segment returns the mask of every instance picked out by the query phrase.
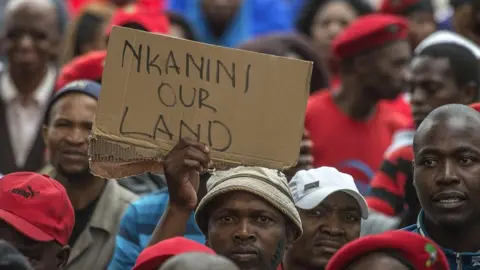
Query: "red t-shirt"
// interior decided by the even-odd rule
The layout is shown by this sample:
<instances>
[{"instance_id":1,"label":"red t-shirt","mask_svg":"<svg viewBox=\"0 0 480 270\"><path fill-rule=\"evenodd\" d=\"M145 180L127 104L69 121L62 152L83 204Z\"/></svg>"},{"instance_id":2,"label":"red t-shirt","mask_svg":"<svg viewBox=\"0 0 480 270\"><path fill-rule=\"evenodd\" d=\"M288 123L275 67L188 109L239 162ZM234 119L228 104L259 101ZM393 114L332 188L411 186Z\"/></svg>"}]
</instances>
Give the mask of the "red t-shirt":
<instances>
[{"instance_id":1,"label":"red t-shirt","mask_svg":"<svg viewBox=\"0 0 480 270\"><path fill-rule=\"evenodd\" d=\"M330 91L324 91L310 97L307 108L305 126L309 132L312 143L312 152L315 167L326 166L335 167L341 171L352 175L355 180L360 192L364 195L368 190L370 181L383 160L385 151L391 143L394 132L409 126L409 120L399 113L392 110L390 106L380 102L374 115L369 121L355 121L342 112L334 102Z\"/></svg>"}]
</instances>

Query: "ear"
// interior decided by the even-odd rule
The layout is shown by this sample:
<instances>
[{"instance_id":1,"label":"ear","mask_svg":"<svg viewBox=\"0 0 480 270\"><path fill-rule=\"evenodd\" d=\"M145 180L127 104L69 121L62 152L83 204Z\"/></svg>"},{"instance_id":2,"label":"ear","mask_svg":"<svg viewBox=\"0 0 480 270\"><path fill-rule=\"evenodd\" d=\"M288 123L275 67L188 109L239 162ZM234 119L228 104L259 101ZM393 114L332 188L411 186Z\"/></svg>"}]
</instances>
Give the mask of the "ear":
<instances>
[{"instance_id":1,"label":"ear","mask_svg":"<svg viewBox=\"0 0 480 270\"><path fill-rule=\"evenodd\" d=\"M67 244L66 246L62 247L60 251L57 254L57 269L66 269L67 267L68 260L70 255L70 248Z\"/></svg>"},{"instance_id":2,"label":"ear","mask_svg":"<svg viewBox=\"0 0 480 270\"><path fill-rule=\"evenodd\" d=\"M289 225L287 228L286 235L286 242L285 246L286 250L291 249L292 246L294 242L295 236L295 230L293 229L294 227L293 225Z\"/></svg>"},{"instance_id":3,"label":"ear","mask_svg":"<svg viewBox=\"0 0 480 270\"><path fill-rule=\"evenodd\" d=\"M462 87L462 91L464 98L463 103L465 104L469 104L474 102L478 100L479 98L479 92L478 85L474 82L470 82L468 83Z\"/></svg>"},{"instance_id":4,"label":"ear","mask_svg":"<svg viewBox=\"0 0 480 270\"><path fill-rule=\"evenodd\" d=\"M414 173L415 167L415 161L413 158L412 163L412 175ZM416 189L416 185L415 178L413 179L413 183L412 183L415 189Z\"/></svg>"}]
</instances>

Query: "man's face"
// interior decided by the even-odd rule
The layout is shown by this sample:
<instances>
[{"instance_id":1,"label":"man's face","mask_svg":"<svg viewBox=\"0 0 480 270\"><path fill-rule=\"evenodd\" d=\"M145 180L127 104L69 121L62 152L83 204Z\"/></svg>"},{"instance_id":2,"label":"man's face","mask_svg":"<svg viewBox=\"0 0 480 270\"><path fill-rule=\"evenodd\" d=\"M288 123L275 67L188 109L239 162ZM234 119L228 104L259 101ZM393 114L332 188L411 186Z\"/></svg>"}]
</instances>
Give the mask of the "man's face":
<instances>
[{"instance_id":1,"label":"man's face","mask_svg":"<svg viewBox=\"0 0 480 270\"><path fill-rule=\"evenodd\" d=\"M244 0L202 0L202 6L203 10L208 18L211 22L216 23L223 24L230 21L235 16L243 1Z\"/></svg>"},{"instance_id":2,"label":"man's face","mask_svg":"<svg viewBox=\"0 0 480 270\"><path fill-rule=\"evenodd\" d=\"M460 227L471 226L480 220L480 177L480 139L478 135L480 131L480 126L475 119L464 117L451 117L443 119L430 121L418 131L415 140L414 181L420 202L425 212L427 220L439 226L456 228Z\"/></svg>"},{"instance_id":3,"label":"man's face","mask_svg":"<svg viewBox=\"0 0 480 270\"><path fill-rule=\"evenodd\" d=\"M41 71L46 65L56 51L59 34L55 9L48 0L43 3L39 1L26 0L25 2L16 4L6 12L3 36L3 43L4 49L8 57L9 67L12 72L28 75Z\"/></svg>"},{"instance_id":4,"label":"man's face","mask_svg":"<svg viewBox=\"0 0 480 270\"><path fill-rule=\"evenodd\" d=\"M305 265L310 269L323 269L327 264L331 257L344 245L360 236L361 222L361 211L359 205L353 197L343 192L336 192L329 196L319 205L313 209L309 210L305 210L299 209L303 227L303 234L301 238L293 244L292 248L288 252L288 256L292 256L292 261L298 261Z\"/></svg>"},{"instance_id":5,"label":"man's face","mask_svg":"<svg viewBox=\"0 0 480 270\"><path fill-rule=\"evenodd\" d=\"M97 105L97 101L93 98L81 93L69 93L59 99L52 108L49 124L44 130L47 148L48 148L51 162L60 173L68 178L80 178L90 176L88 156L88 140L91 130Z\"/></svg>"},{"instance_id":6,"label":"man's face","mask_svg":"<svg viewBox=\"0 0 480 270\"><path fill-rule=\"evenodd\" d=\"M62 269L66 262L66 260L62 261L63 255L60 254L63 252L60 246L54 242L37 242L25 236L8 224L2 220L0 220L0 238L8 242L12 245L27 258L32 266L36 270L53 270Z\"/></svg>"},{"instance_id":7,"label":"man's face","mask_svg":"<svg viewBox=\"0 0 480 270\"><path fill-rule=\"evenodd\" d=\"M288 228L283 214L265 201L254 195L249 193L238 191L234 191L226 194L217 198L211 203L208 224L208 234L207 238L208 246L212 248L215 252L232 260L241 270L258 270L273 269L281 263L286 246L290 244L289 236L294 234L287 232Z\"/></svg>"},{"instance_id":8,"label":"man's face","mask_svg":"<svg viewBox=\"0 0 480 270\"><path fill-rule=\"evenodd\" d=\"M418 56L413 59L411 65L411 73L409 78L411 97L411 105L413 117L417 128L428 114L435 109L443 105L455 103L466 104L473 100L473 97L466 97L463 91L460 90L454 80L450 67L448 59L444 58L434 58L426 56Z\"/></svg>"},{"instance_id":9,"label":"man's face","mask_svg":"<svg viewBox=\"0 0 480 270\"><path fill-rule=\"evenodd\" d=\"M394 99L405 89L407 76L408 67L411 57L411 50L407 41L397 41L380 49L380 51L374 53L375 56L372 61L373 69L370 69L370 77L368 85L372 92L371 94L377 99L385 99L389 100Z\"/></svg>"}]
</instances>

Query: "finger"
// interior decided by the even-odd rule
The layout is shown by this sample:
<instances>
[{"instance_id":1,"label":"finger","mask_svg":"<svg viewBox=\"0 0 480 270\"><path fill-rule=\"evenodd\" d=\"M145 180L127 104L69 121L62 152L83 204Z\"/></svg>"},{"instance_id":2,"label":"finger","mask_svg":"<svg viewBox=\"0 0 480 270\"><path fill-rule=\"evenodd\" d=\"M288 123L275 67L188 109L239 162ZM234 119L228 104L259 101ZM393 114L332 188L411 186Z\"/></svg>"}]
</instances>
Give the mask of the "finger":
<instances>
[{"instance_id":1,"label":"finger","mask_svg":"<svg viewBox=\"0 0 480 270\"><path fill-rule=\"evenodd\" d=\"M199 172L203 171L204 169L204 167L202 167L201 163L196 160L189 159L185 159L187 160L184 160L184 166L188 168L189 169L194 169Z\"/></svg>"},{"instance_id":2,"label":"finger","mask_svg":"<svg viewBox=\"0 0 480 270\"><path fill-rule=\"evenodd\" d=\"M198 161L203 167L204 169L209 168L210 159L208 154L205 153L196 147L192 146L188 146L190 147L184 149L183 151L187 151L186 152L184 156L185 159L192 159Z\"/></svg>"},{"instance_id":3,"label":"finger","mask_svg":"<svg viewBox=\"0 0 480 270\"><path fill-rule=\"evenodd\" d=\"M210 151L210 147L207 145L197 140L192 139L188 137L186 137L181 139L185 146L191 146L195 147L199 149L205 153L209 153Z\"/></svg>"}]
</instances>

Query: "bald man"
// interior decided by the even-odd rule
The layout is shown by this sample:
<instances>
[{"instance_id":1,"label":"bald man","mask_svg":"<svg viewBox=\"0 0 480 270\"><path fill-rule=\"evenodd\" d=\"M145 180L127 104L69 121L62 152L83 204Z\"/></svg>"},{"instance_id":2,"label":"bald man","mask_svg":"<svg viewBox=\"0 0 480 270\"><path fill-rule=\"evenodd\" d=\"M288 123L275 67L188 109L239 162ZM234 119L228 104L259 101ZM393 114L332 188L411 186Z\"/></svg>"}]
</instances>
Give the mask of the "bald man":
<instances>
[{"instance_id":1,"label":"bald man","mask_svg":"<svg viewBox=\"0 0 480 270\"><path fill-rule=\"evenodd\" d=\"M239 270L239 268L232 262L226 258L221 256L213 255L202 253L186 253L173 257L163 264L158 270L183 270L187 269L192 270Z\"/></svg>"},{"instance_id":2,"label":"bald man","mask_svg":"<svg viewBox=\"0 0 480 270\"><path fill-rule=\"evenodd\" d=\"M420 213L417 224L405 229L429 237L443 248L450 265L450 269L477 269L480 265L480 211L480 113L465 105L452 104L440 107L431 112L420 125L416 132L413 145L414 155L414 184L423 210Z\"/></svg>"},{"instance_id":3,"label":"bald man","mask_svg":"<svg viewBox=\"0 0 480 270\"><path fill-rule=\"evenodd\" d=\"M0 75L0 141L5 142L0 145L0 173L5 174L17 171L37 171L44 166L44 144L39 132L43 118L44 111L53 92L56 75L56 70L51 61L59 49L60 35L60 27L58 22L56 6L52 1L42 0L11 0L6 4L1 34L2 46L8 58L8 64Z\"/></svg>"}]
</instances>

